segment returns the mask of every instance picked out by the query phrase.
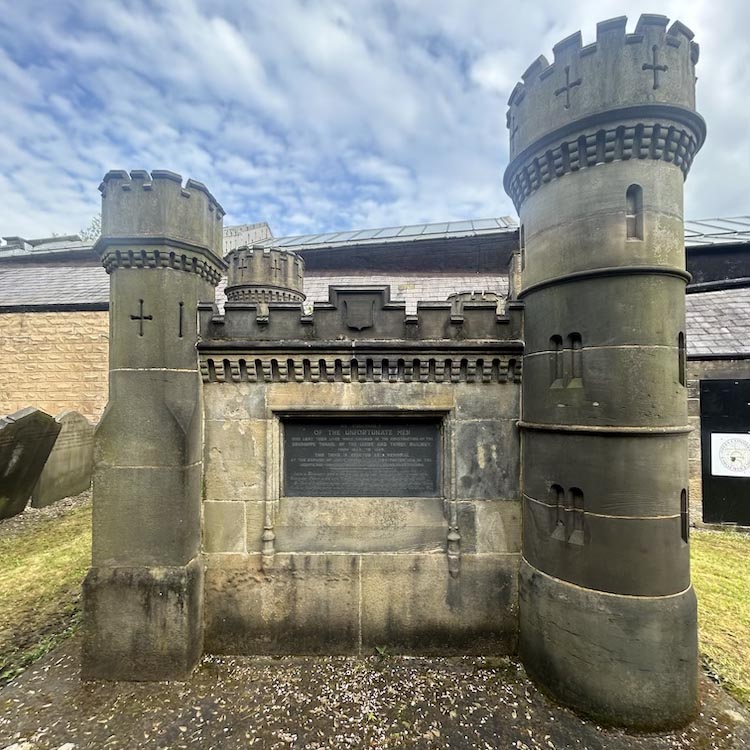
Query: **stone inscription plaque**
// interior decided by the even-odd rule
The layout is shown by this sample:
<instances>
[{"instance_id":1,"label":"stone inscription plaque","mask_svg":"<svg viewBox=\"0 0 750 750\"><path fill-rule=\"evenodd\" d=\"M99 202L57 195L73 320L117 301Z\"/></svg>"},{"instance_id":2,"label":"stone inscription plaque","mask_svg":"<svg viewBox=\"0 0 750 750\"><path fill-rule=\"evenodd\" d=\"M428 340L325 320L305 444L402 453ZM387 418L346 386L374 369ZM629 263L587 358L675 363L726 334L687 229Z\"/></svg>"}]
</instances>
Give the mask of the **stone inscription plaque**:
<instances>
[{"instance_id":1,"label":"stone inscription plaque","mask_svg":"<svg viewBox=\"0 0 750 750\"><path fill-rule=\"evenodd\" d=\"M438 420L351 420L305 419L284 421L284 468L283 491L285 496L420 497L435 497L441 494L440 471L440 424Z\"/></svg>"}]
</instances>

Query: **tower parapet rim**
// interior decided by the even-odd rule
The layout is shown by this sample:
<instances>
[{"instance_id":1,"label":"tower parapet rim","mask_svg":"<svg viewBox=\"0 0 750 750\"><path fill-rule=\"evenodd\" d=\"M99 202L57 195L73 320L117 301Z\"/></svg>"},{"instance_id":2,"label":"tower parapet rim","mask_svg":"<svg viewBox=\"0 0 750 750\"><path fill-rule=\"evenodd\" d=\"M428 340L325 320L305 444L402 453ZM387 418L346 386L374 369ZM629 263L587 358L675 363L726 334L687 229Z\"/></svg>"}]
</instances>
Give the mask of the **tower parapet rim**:
<instances>
[{"instance_id":1,"label":"tower parapet rim","mask_svg":"<svg viewBox=\"0 0 750 750\"><path fill-rule=\"evenodd\" d=\"M285 302L302 302L306 298L303 291L305 264L303 258L298 254L283 248L277 248L260 245L246 245L232 250L226 257L228 265L228 279L225 291L228 300L240 302L262 302L266 303Z\"/></svg>"},{"instance_id":2,"label":"tower parapet rim","mask_svg":"<svg viewBox=\"0 0 750 750\"><path fill-rule=\"evenodd\" d=\"M151 239L172 240L207 250L216 257L218 267L222 267L224 210L204 184L192 179L183 180L179 174L165 170L133 170L129 173L124 170L111 170L104 177L99 187L102 197L102 235L97 244L98 250L104 254L111 241L120 242L127 238L144 245Z\"/></svg>"},{"instance_id":3,"label":"tower parapet rim","mask_svg":"<svg viewBox=\"0 0 750 750\"><path fill-rule=\"evenodd\" d=\"M529 66L512 92L508 102L507 125L510 131L510 161L546 134L594 113L620 108L653 103L669 104L691 110L695 109L695 68L699 55L699 48L690 29L679 21L675 21L668 27L669 19L664 15L644 14L639 17L634 33L626 33L626 16L610 19L597 24L596 41L584 46L580 31L560 41L553 49L554 58L552 64L542 54Z\"/></svg>"}]
</instances>

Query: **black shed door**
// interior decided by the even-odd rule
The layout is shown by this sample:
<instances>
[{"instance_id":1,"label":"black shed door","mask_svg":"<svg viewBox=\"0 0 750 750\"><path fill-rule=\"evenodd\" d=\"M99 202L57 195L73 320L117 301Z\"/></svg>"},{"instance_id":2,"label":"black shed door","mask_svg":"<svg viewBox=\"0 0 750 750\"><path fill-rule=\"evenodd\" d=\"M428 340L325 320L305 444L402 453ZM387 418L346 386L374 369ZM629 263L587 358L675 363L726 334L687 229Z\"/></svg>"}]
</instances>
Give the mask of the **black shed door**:
<instances>
[{"instance_id":1,"label":"black shed door","mask_svg":"<svg viewBox=\"0 0 750 750\"><path fill-rule=\"evenodd\" d=\"M709 523L733 523L750 526L750 380L701 380L700 385L703 512L703 521Z\"/></svg>"}]
</instances>

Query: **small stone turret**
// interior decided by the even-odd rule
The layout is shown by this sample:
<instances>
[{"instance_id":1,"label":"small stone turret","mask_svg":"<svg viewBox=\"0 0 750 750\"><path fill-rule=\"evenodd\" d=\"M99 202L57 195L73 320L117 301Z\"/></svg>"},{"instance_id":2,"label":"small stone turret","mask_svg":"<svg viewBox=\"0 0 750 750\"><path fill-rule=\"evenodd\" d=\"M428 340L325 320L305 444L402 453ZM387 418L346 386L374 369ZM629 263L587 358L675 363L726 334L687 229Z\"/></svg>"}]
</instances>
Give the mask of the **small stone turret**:
<instances>
[{"instance_id":1,"label":"small stone turret","mask_svg":"<svg viewBox=\"0 0 750 750\"><path fill-rule=\"evenodd\" d=\"M302 302L305 298L303 291L305 265L302 257L292 252L281 249L258 246L236 248L226 258L229 264L227 287L225 291L228 301L269 303L284 302Z\"/></svg>"},{"instance_id":2,"label":"small stone turret","mask_svg":"<svg viewBox=\"0 0 750 750\"><path fill-rule=\"evenodd\" d=\"M596 42L583 47L580 32L555 45L552 65L541 56L529 67L509 98L510 161L503 182L521 217L521 299L526 304L523 409L523 558L520 574L520 649L527 671L562 701L612 723L651 728L679 725L690 719L697 706L697 647L696 600L690 581L687 509L687 399L685 379L685 272L682 207L683 181L705 136L705 125L694 109L697 48L689 29L660 15L643 15L630 35L623 17L598 24Z\"/></svg>"},{"instance_id":3,"label":"small stone turret","mask_svg":"<svg viewBox=\"0 0 750 750\"><path fill-rule=\"evenodd\" d=\"M202 184L165 171L111 171L102 181L102 235L96 246L110 278L110 353L109 402L96 432L92 565L84 585L85 637L83 651L83 676L98 679L171 679L187 676L202 652L203 568L200 557L201 528L202 422L201 390L196 354L198 301L210 299L226 267L221 258L223 209Z\"/></svg>"}]
</instances>

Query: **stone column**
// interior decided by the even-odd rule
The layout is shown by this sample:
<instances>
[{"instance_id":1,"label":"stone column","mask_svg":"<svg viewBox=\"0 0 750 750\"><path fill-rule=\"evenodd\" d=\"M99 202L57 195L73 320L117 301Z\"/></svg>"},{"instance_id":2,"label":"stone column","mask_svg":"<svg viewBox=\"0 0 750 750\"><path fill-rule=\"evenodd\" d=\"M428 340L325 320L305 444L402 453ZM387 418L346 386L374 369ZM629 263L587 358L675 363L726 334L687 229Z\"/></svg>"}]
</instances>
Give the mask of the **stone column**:
<instances>
[{"instance_id":1,"label":"stone column","mask_svg":"<svg viewBox=\"0 0 750 750\"><path fill-rule=\"evenodd\" d=\"M598 24L596 42L582 47L580 32L555 45L552 65L541 56L528 69L508 100L511 158L504 185L519 211L522 225L522 292L526 310L523 413L523 557L520 579L520 640L522 657L529 673L563 702L608 722L648 728L676 726L690 719L697 706L697 649L696 600L690 581L687 512L687 400L685 382L685 273L683 227L683 182L706 131L694 108L694 85L698 48L689 29L662 16L643 15L630 35L623 17Z\"/></svg>"},{"instance_id":2,"label":"stone column","mask_svg":"<svg viewBox=\"0 0 750 750\"><path fill-rule=\"evenodd\" d=\"M203 570L200 555L200 525L202 470L202 405L196 353L198 301L211 299L225 265L221 259L224 211L204 186L168 171L111 171L102 182L102 236L97 245L110 279L110 400L96 432L92 564L84 585L85 635L83 653L83 677L89 679L159 680L186 677L201 656L203 635Z\"/></svg>"}]
</instances>

